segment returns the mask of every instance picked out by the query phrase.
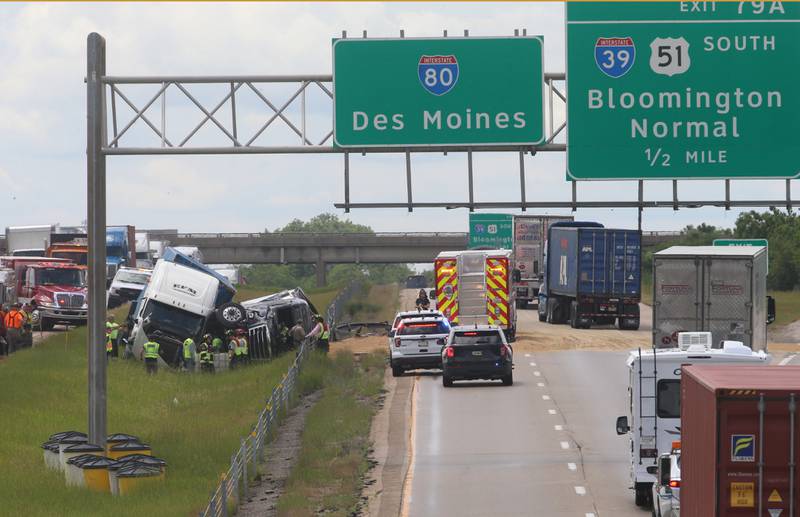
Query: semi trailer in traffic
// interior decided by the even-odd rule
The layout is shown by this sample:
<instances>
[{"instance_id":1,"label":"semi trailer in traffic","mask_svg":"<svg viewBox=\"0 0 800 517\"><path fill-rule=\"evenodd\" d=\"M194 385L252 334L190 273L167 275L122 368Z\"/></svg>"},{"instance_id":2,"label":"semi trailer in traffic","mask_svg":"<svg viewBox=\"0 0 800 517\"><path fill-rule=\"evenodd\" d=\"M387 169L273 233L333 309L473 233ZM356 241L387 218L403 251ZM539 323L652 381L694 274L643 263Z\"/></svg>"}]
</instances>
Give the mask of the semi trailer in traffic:
<instances>
[{"instance_id":1,"label":"semi trailer in traffic","mask_svg":"<svg viewBox=\"0 0 800 517\"><path fill-rule=\"evenodd\" d=\"M800 510L800 476L797 470L800 463L800 443L797 402L800 397L800 366L743 365L739 366L694 364L682 367L681 408L682 444L681 514L685 517L722 517L745 516L792 517Z\"/></svg>"},{"instance_id":2,"label":"semi trailer in traffic","mask_svg":"<svg viewBox=\"0 0 800 517\"><path fill-rule=\"evenodd\" d=\"M636 230L607 229L598 223L570 222L556 222L551 225L547 238L544 282L539 291L538 320L555 324L568 323L574 328L589 328L594 324L600 325L617 324L621 330L638 330L640 321L639 302L641 298L641 232Z\"/></svg>"},{"instance_id":3,"label":"semi trailer in traffic","mask_svg":"<svg viewBox=\"0 0 800 517\"><path fill-rule=\"evenodd\" d=\"M22 226L6 227L5 232L6 255L10 256L45 256L46 250L50 243L50 234L55 231L55 225L37 225L35 226Z\"/></svg>"},{"instance_id":4,"label":"semi trailer in traffic","mask_svg":"<svg viewBox=\"0 0 800 517\"><path fill-rule=\"evenodd\" d=\"M678 333L685 331L711 331L714 343L730 340L740 341L754 350L767 350L767 324L775 319L775 306L766 293L767 261L766 248L747 246L674 246L653 254L653 344L658 347L670 348L676 345Z\"/></svg>"},{"instance_id":5,"label":"semi trailer in traffic","mask_svg":"<svg viewBox=\"0 0 800 517\"><path fill-rule=\"evenodd\" d=\"M513 221L514 226L513 245L514 269L520 270L520 279L515 286L516 307L524 310L529 304L538 305L538 296L544 275L545 244L548 230L553 223L573 220L573 216L519 215L515 215Z\"/></svg>"},{"instance_id":6,"label":"semi trailer in traffic","mask_svg":"<svg viewBox=\"0 0 800 517\"><path fill-rule=\"evenodd\" d=\"M727 341L721 348L713 348L711 334L706 332L687 332L679 334L676 346L670 349L634 350L627 357L628 380L629 414L616 418L616 434L628 436L629 441L631 485L635 493L635 503L646 508L652 504L652 485L656 480L657 458L671 451L673 441L680 440L685 431L681 423L681 366L689 364L712 364L727 363L739 365L768 364L769 356L763 351L755 352L740 342Z\"/></svg>"},{"instance_id":7,"label":"semi trailer in traffic","mask_svg":"<svg viewBox=\"0 0 800 517\"><path fill-rule=\"evenodd\" d=\"M508 340L513 342L516 332L515 284L519 279L519 272L512 269L512 250L490 250L447 251L439 254L434 264L436 308L443 312L452 325L494 325L502 328Z\"/></svg>"}]
</instances>

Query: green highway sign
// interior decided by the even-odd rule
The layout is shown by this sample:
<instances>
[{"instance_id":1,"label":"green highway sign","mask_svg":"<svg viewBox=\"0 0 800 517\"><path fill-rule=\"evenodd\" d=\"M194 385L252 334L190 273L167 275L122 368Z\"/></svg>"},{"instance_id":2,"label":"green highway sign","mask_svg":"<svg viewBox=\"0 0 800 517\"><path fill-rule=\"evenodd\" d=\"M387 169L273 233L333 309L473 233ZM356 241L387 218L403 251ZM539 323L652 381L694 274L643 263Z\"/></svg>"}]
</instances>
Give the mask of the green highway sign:
<instances>
[{"instance_id":1,"label":"green highway sign","mask_svg":"<svg viewBox=\"0 0 800 517\"><path fill-rule=\"evenodd\" d=\"M768 239L713 239L713 246L758 246L767 248L767 275L769 271L768 246Z\"/></svg>"},{"instance_id":2,"label":"green highway sign","mask_svg":"<svg viewBox=\"0 0 800 517\"><path fill-rule=\"evenodd\" d=\"M800 5L796 2L705 1L611 2L567 2L567 178L581 180L634 179L792 178L800 176L800 51Z\"/></svg>"},{"instance_id":3,"label":"green highway sign","mask_svg":"<svg viewBox=\"0 0 800 517\"><path fill-rule=\"evenodd\" d=\"M509 214L497 214L469 213L469 249L483 248L500 249L512 249L513 243L513 215Z\"/></svg>"},{"instance_id":4,"label":"green highway sign","mask_svg":"<svg viewBox=\"0 0 800 517\"><path fill-rule=\"evenodd\" d=\"M339 147L399 147L453 145L535 145L545 141L543 106L544 95L543 38L522 36L502 38L448 38L338 39L333 42L334 144Z\"/></svg>"}]
</instances>

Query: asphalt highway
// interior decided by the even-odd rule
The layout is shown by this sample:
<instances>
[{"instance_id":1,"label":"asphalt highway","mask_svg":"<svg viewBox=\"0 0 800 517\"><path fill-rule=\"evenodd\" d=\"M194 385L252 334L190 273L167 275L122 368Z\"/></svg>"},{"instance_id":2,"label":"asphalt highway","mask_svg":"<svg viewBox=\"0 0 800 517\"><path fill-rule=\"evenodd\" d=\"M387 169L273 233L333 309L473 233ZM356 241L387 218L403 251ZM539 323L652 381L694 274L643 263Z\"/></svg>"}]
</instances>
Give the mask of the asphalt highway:
<instances>
[{"instance_id":1,"label":"asphalt highway","mask_svg":"<svg viewBox=\"0 0 800 517\"><path fill-rule=\"evenodd\" d=\"M443 389L439 375L422 373L416 376L412 438L413 456L405 498L405 514L413 516L580 516L642 516L650 513L636 507L629 487L627 437L618 437L614 430L615 416L626 414L627 371L624 364L626 351L575 351L537 352L529 347L515 347L514 385L506 388L497 383L459 383L453 388ZM519 319L520 331L548 332L547 325L537 322L534 311L523 311Z\"/></svg>"}]
</instances>

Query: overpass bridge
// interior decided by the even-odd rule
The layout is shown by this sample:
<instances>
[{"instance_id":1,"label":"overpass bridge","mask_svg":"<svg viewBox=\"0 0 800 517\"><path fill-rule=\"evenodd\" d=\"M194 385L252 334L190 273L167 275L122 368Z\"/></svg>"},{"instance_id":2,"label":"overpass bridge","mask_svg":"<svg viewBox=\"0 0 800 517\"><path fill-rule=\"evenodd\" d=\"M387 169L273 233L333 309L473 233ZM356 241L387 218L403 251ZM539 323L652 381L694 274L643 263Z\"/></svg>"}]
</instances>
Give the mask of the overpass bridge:
<instances>
[{"instance_id":1,"label":"overpass bridge","mask_svg":"<svg viewBox=\"0 0 800 517\"><path fill-rule=\"evenodd\" d=\"M149 234L151 240L163 240L174 246L195 246L202 252L205 262L211 264L316 264L318 285L324 285L327 265L348 263L363 264L414 263L431 263L441 251L468 249L468 234L452 232L344 233L162 233L152 230ZM678 236L681 232L643 232L643 244L647 246L665 242Z\"/></svg>"}]
</instances>

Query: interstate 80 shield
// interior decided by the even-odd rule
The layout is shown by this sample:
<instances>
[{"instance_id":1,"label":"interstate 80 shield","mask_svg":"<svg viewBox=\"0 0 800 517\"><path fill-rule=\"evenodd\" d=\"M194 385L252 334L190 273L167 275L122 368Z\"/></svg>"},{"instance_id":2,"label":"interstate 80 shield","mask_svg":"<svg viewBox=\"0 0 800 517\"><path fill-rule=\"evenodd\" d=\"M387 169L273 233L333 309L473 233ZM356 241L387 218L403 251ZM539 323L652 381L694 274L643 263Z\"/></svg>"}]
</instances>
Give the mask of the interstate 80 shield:
<instances>
[{"instance_id":1,"label":"interstate 80 shield","mask_svg":"<svg viewBox=\"0 0 800 517\"><path fill-rule=\"evenodd\" d=\"M632 37L601 37L597 39L595 46L595 61L599 69L605 74L613 78L618 78L623 76L632 68L635 61L635 46Z\"/></svg>"},{"instance_id":2,"label":"interstate 80 shield","mask_svg":"<svg viewBox=\"0 0 800 517\"><path fill-rule=\"evenodd\" d=\"M455 55L422 55L419 60L418 65L418 75L420 82L425 89L433 95L440 96L449 92L456 85L459 75L459 65Z\"/></svg>"}]
</instances>

